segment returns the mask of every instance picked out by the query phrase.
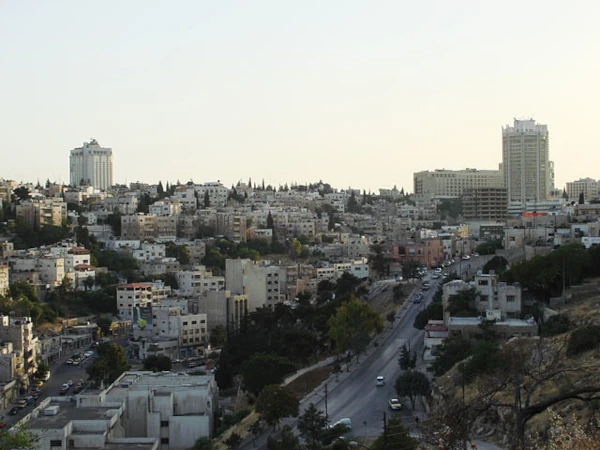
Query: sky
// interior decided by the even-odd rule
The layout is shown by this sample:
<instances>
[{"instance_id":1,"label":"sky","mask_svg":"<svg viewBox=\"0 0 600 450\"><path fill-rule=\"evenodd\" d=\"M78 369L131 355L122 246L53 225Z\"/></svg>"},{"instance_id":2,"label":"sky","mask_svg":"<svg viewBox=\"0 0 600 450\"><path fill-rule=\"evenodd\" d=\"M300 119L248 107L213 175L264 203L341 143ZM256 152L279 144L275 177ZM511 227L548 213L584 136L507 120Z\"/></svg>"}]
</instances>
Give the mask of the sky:
<instances>
[{"instance_id":1,"label":"sky","mask_svg":"<svg viewBox=\"0 0 600 450\"><path fill-rule=\"evenodd\" d=\"M600 178L600 149L594 135L600 125L600 1L552 1L368 1L342 0L164 1L0 0L0 179L69 182L69 151L93 138L114 152L114 182L221 181L226 185L248 181L277 185L323 181L341 189L349 187L374 191L395 186L413 192L413 172L440 169L496 169L501 161L501 131L516 118L531 118L550 127L550 159L555 162L556 186L584 177Z\"/></svg>"}]
</instances>

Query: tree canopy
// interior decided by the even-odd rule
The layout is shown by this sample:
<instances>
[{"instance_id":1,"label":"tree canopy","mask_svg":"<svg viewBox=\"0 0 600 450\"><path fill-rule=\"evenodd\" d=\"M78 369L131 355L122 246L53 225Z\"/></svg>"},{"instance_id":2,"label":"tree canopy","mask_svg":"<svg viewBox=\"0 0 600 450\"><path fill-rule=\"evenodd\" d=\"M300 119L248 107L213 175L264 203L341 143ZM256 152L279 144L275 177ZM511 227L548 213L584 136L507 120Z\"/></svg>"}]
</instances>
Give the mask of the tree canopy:
<instances>
[{"instance_id":1,"label":"tree canopy","mask_svg":"<svg viewBox=\"0 0 600 450\"><path fill-rule=\"evenodd\" d=\"M288 388L278 385L268 385L263 390L256 402L256 411L260 414L262 419L269 425L275 427L281 419L288 417L297 417L299 413L299 401L295 396Z\"/></svg>"}]
</instances>

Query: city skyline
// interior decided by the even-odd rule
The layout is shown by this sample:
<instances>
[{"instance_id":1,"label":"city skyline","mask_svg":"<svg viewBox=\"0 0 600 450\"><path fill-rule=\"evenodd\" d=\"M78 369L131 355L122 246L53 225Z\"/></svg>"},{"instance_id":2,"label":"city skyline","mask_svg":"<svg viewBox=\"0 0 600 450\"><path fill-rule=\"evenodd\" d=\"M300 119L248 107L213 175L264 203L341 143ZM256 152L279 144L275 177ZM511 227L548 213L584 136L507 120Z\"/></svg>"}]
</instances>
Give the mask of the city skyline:
<instances>
[{"instance_id":1,"label":"city skyline","mask_svg":"<svg viewBox=\"0 0 600 450\"><path fill-rule=\"evenodd\" d=\"M0 4L0 45L2 98L0 143L1 177L28 182L47 180L69 183L69 151L92 137L114 152L114 183L193 181L197 183L220 180L227 186L249 179L274 185L323 181L341 189L349 187L371 190L396 186L412 192L413 172L440 169L497 170L502 158L502 128L515 118L532 118L549 127L549 159L554 162L556 188L564 189L566 182L600 175L588 170L600 165L600 152L594 151L595 105L600 99L600 64L594 56L600 32L595 25L600 17L600 4L587 0L569 6L560 2L504 2L501 7L470 2L462 11L456 5L433 1L406 5L395 1L369 5L354 1L287 5L278 2L230 3L179 2L176 6L150 1L84 3L67 0L51 4L29 1Z\"/></svg>"}]
</instances>

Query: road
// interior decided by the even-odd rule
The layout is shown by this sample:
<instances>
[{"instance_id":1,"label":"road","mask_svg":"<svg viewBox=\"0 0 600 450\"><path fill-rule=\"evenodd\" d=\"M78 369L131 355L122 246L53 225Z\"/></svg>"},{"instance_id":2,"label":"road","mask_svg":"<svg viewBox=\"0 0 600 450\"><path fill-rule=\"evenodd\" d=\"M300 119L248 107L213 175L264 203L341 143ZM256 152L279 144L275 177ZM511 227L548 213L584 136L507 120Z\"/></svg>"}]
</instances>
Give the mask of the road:
<instances>
[{"instance_id":1,"label":"road","mask_svg":"<svg viewBox=\"0 0 600 450\"><path fill-rule=\"evenodd\" d=\"M384 413L389 418L391 414L398 414L402 416L405 423L412 433L418 434L415 417L425 417L424 409L419 404L412 412L408 404L402 411L394 412L388 408L388 399L397 397L394 387L395 380L401 372L398 362L401 347L406 344L421 357L423 346L423 331L413 328L415 316L430 303L442 279L431 279L431 272L421 281L430 281L431 288L424 292L424 298L420 304L411 303L412 296L400 309L392 329L378 337L378 346L372 348L368 356L363 356L361 364L352 364L349 374L338 382L332 377L327 383L327 406L325 406L325 388L320 389L312 393L310 397L303 400L301 410L307 407L309 403L313 403L327 415L330 422L334 422L344 418L350 418L353 426L347 438L362 436L378 436L383 433ZM457 262L452 266L444 269L444 272L476 273L488 259L487 257L476 257L467 261ZM377 376L385 376L386 384L382 387L376 387ZM492 449L498 447L482 442L480 448ZM285 420L283 424L295 425L295 420ZM265 449L263 442L259 442L255 448ZM416 285L415 291L420 290Z\"/></svg>"}]
</instances>

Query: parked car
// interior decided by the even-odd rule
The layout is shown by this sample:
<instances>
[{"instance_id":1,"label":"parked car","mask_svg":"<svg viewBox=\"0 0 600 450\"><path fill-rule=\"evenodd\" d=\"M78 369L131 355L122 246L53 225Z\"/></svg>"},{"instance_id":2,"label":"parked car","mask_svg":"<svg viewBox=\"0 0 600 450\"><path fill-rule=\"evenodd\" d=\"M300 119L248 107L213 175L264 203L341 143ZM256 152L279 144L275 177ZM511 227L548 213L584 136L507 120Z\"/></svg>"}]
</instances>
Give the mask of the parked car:
<instances>
[{"instance_id":1,"label":"parked car","mask_svg":"<svg viewBox=\"0 0 600 450\"><path fill-rule=\"evenodd\" d=\"M328 426L331 430L339 426L343 426L350 430L352 429L352 422L350 418L343 418Z\"/></svg>"},{"instance_id":2,"label":"parked car","mask_svg":"<svg viewBox=\"0 0 600 450\"><path fill-rule=\"evenodd\" d=\"M13 416L18 414L20 410L20 408L19 408L15 406L16 407L11 408L11 410L9 412L10 415L14 415Z\"/></svg>"},{"instance_id":3,"label":"parked car","mask_svg":"<svg viewBox=\"0 0 600 450\"><path fill-rule=\"evenodd\" d=\"M385 384L385 378L382 376L378 376L376 380L376 386L379 387L384 386Z\"/></svg>"},{"instance_id":4,"label":"parked car","mask_svg":"<svg viewBox=\"0 0 600 450\"><path fill-rule=\"evenodd\" d=\"M70 358L66 360L65 363L65 364L69 365L73 364L73 360L74 359Z\"/></svg>"},{"instance_id":5,"label":"parked car","mask_svg":"<svg viewBox=\"0 0 600 450\"><path fill-rule=\"evenodd\" d=\"M396 411L402 409L403 405L402 404L398 399L394 398L391 398L388 403L391 410Z\"/></svg>"}]
</instances>

